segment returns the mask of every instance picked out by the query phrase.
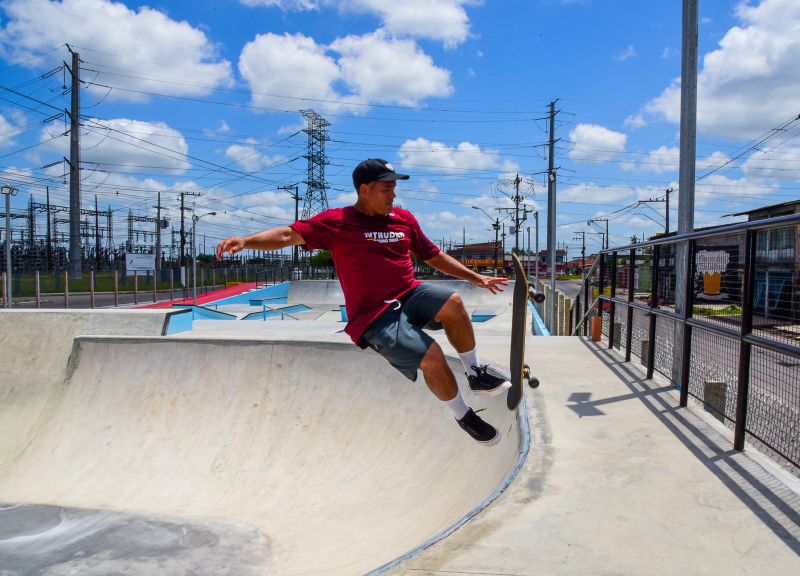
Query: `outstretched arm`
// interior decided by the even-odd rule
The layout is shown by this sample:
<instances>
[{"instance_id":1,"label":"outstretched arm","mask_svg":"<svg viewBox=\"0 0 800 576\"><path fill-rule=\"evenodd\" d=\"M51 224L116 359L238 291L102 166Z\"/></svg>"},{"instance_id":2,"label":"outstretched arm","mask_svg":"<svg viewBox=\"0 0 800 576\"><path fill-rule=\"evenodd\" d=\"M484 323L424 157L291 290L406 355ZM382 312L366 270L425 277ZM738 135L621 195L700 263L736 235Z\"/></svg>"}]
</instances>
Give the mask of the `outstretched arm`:
<instances>
[{"instance_id":1,"label":"outstretched arm","mask_svg":"<svg viewBox=\"0 0 800 576\"><path fill-rule=\"evenodd\" d=\"M493 277L479 274L466 267L457 260L442 251L425 262L445 274L471 282L475 286L488 289L493 293L503 292L503 287L509 283L506 277Z\"/></svg>"},{"instance_id":2,"label":"outstretched arm","mask_svg":"<svg viewBox=\"0 0 800 576\"><path fill-rule=\"evenodd\" d=\"M224 253L235 254L245 249L266 250L276 250L287 247L304 244L304 239L295 231L290 226L269 229L244 237L229 237L224 239L217 245L216 254L217 259L221 260Z\"/></svg>"}]
</instances>

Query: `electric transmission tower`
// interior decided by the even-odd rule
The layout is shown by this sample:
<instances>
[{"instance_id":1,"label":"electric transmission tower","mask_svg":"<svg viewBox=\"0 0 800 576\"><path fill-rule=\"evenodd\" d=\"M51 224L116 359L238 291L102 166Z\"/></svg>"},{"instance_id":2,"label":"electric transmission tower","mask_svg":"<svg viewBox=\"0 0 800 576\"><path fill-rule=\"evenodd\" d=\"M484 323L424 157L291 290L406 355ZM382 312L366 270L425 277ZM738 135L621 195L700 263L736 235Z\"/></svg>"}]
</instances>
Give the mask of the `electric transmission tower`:
<instances>
[{"instance_id":1,"label":"electric transmission tower","mask_svg":"<svg viewBox=\"0 0 800 576\"><path fill-rule=\"evenodd\" d=\"M304 130L308 136L307 153L305 157L308 163L306 184L307 188L303 206L302 219L307 219L327 209L328 205L326 192L328 187L325 178L325 166L329 163L325 151L325 142L329 139L327 129L330 123L313 110L304 110L300 112L306 120L307 126Z\"/></svg>"}]
</instances>

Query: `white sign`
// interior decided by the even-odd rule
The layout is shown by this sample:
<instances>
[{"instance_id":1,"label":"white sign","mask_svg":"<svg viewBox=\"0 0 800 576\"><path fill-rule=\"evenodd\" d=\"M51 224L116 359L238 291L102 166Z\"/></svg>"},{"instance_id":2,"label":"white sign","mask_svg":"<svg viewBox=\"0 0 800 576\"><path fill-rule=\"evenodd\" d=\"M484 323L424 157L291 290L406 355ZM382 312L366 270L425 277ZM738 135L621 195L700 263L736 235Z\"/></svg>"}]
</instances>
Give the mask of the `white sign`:
<instances>
[{"instance_id":1,"label":"white sign","mask_svg":"<svg viewBox=\"0 0 800 576\"><path fill-rule=\"evenodd\" d=\"M155 254L126 254L125 258L126 262L126 269L128 272L143 271L153 271L155 268Z\"/></svg>"}]
</instances>

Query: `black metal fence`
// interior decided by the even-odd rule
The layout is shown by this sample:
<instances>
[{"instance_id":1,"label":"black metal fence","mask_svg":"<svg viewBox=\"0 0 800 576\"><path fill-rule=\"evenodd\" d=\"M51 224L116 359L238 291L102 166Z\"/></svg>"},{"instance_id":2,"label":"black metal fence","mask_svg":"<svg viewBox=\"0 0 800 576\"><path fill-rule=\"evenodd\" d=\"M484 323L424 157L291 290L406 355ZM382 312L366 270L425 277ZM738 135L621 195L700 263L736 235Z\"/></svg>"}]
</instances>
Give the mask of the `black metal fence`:
<instances>
[{"instance_id":1,"label":"black metal fence","mask_svg":"<svg viewBox=\"0 0 800 576\"><path fill-rule=\"evenodd\" d=\"M800 215L791 215L722 227L603 251L586 278L574 308L572 334L601 334L609 348L617 348L629 362L635 357L646 368L649 379L657 372L670 379L680 391L680 405L685 407L690 399L699 402L708 412L734 430L734 449L742 450L747 440L797 475L800 470Z\"/></svg>"}]
</instances>

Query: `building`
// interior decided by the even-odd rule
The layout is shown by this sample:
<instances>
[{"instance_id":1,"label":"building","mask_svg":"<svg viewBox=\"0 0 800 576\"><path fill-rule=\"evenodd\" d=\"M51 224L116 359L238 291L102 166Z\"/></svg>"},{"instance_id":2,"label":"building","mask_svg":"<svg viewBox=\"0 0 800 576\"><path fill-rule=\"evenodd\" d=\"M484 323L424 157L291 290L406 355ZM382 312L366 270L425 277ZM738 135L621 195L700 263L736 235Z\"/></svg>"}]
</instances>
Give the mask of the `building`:
<instances>
[{"instance_id":1,"label":"building","mask_svg":"<svg viewBox=\"0 0 800 576\"><path fill-rule=\"evenodd\" d=\"M513 272L513 267L510 253L503 254L502 241L470 244L455 247L447 251L448 254L461 262L466 266L479 272L490 274L497 268L501 274L509 274ZM536 260L535 255L522 253L519 257L523 265L531 270L531 274L535 274ZM556 274L564 274L566 254L566 250L557 250ZM550 271L547 265L547 251L540 251L539 273L544 274Z\"/></svg>"},{"instance_id":2,"label":"building","mask_svg":"<svg viewBox=\"0 0 800 576\"><path fill-rule=\"evenodd\" d=\"M756 274L754 296L754 311L766 318L795 319L800 318L800 289L797 282L797 272L800 268L800 255L796 249L799 241L800 226L793 225L759 232L756 238ZM732 214L730 216L747 216L750 222L764 219L800 213L800 201L790 201Z\"/></svg>"}]
</instances>

